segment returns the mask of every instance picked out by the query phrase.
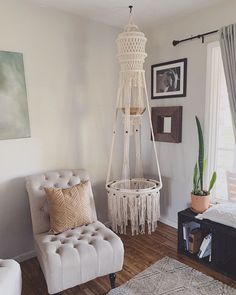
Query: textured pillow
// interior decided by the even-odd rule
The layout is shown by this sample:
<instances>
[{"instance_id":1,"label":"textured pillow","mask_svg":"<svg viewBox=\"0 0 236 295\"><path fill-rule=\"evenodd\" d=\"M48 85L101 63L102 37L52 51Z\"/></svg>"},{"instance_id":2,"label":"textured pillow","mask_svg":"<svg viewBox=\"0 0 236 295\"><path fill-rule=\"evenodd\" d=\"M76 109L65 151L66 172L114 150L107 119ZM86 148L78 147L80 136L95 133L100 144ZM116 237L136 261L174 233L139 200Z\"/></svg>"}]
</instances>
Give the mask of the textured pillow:
<instances>
[{"instance_id":1,"label":"textured pillow","mask_svg":"<svg viewBox=\"0 0 236 295\"><path fill-rule=\"evenodd\" d=\"M72 228L91 223L93 222L92 217L92 213L90 203L90 183L91 182L87 181L66 189L54 188L44 188L48 204L50 219L50 231L56 234Z\"/></svg>"},{"instance_id":2,"label":"textured pillow","mask_svg":"<svg viewBox=\"0 0 236 295\"><path fill-rule=\"evenodd\" d=\"M214 205L204 212L205 213L199 214L196 217L196 218L201 219L208 219L215 222L219 223L236 228L236 203L226 202L228 203L225 203Z\"/></svg>"}]
</instances>

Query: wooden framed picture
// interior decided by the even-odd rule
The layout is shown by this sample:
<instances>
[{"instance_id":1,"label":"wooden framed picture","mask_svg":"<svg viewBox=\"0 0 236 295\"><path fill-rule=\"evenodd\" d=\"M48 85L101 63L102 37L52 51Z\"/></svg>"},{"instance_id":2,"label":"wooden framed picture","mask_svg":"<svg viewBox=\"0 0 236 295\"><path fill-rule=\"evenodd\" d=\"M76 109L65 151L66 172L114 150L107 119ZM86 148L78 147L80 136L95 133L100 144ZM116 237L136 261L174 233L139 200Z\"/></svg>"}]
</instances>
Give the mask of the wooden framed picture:
<instances>
[{"instance_id":1,"label":"wooden framed picture","mask_svg":"<svg viewBox=\"0 0 236 295\"><path fill-rule=\"evenodd\" d=\"M152 65L151 70L151 95L152 99L174 98L179 97L186 97L187 81L187 58L176 60Z\"/></svg>"},{"instance_id":2,"label":"wooden framed picture","mask_svg":"<svg viewBox=\"0 0 236 295\"><path fill-rule=\"evenodd\" d=\"M182 140L182 111L183 107L181 106L174 106L172 107L152 107L152 113L151 111L152 118L152 122L154 134L154 140L157 141L175 143L180 143Z\"/></svg>"}]
</instances>

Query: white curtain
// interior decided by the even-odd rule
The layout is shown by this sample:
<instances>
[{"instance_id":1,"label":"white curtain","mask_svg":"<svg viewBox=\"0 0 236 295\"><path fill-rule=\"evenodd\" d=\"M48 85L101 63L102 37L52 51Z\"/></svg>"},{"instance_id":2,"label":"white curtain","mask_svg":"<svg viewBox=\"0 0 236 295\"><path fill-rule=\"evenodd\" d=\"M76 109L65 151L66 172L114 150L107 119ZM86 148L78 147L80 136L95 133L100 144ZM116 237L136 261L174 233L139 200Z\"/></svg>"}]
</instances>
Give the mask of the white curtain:
<instances>
[{"instance_id":1,"label":"white curtain","mask_svg":"<svg viewBox=\"0 0 236 295\"><path fill-rule=\"evenodd\" d=\"M234 132L235 140L236 142L236 24L231 24L231 25L223 27L219 30L220 42L221 51L226 81L228 93L230 107L231 111L232 123ZM229 200L233 200L231 195L230 188L231 182L229 176L233 174L231 172L227 172L228 196ZM233 161L231 170L235 176L236 174L236 148L235 146L234 155L234 161Z\"/></svg>"},{"instance_id":2,"label":"white curtain","mask_svg":"<svg viewBox=\"0 0 236 295\"><path fill-rule=\"evenodd\" d=\"M219 30L220 38L220 45L221 49L225 75L228 93L231 112L232 116L233 126L235 138L236 140L236 23L225 27L223 27Z\"/></svg>"}]
</instances>

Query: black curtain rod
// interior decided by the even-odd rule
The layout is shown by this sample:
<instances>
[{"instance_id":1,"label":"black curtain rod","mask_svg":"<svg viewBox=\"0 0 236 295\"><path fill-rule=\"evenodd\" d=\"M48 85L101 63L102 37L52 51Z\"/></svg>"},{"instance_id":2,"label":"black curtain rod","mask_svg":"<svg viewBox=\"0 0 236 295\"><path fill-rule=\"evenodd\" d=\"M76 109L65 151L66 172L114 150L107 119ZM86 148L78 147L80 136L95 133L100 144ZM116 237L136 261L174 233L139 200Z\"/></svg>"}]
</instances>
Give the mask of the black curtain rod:
<instances>
[{"instance_id":1,"label":"black curtain rod","mask_svg":"<svg viewBox=\"0 0 236 295\"><path fill-rule=\"evenodd\" d=\"M174 45L172 46L175 46L183 42L184 42L195 39L202 39L202 43L204 43L204 37L208 35L213 34L218 32L218 30L214 30L214 31L207 32L202 34L194 35L196 36L191 36L191 37L180 40L173 40L172 44Z\"/></svg>"}]
</instances>

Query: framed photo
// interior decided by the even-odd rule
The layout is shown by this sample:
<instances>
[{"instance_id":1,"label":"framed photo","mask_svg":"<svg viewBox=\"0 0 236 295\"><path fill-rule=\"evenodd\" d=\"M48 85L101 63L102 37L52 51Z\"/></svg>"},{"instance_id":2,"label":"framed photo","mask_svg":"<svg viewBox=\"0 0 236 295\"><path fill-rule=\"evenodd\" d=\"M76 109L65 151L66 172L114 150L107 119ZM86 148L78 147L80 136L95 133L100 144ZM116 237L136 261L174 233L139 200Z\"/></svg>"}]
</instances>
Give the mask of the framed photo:
<instances>
[{"instance_id":1,"label":"framed photo","mask_svg":"<svg viewBox=\"0 0 236 295\"><path fill-rule=\"evenodd\" d=\"M179 97L186 97L187 79L187 58L161 63L154 65L152 65L151 70L151 89L152 93L151 95L152 99L174 98Z\"/></svg>"}]
</instances>

